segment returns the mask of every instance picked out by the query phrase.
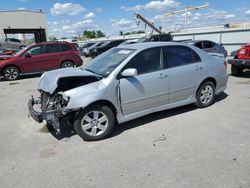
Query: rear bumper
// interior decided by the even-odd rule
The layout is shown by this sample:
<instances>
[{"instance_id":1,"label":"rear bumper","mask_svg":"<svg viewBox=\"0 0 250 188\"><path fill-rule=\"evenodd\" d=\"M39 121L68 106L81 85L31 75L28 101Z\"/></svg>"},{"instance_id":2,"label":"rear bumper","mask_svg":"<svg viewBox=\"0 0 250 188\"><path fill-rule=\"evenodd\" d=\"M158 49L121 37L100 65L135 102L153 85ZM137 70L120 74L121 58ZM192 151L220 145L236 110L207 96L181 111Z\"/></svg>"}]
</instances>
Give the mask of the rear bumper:
<instances>
[{"instance_id":1,"label":"rear bumper","mask_svg":"<svg viewBox=\"0 0 250 188\"><path fill-rule=\"evenodd\" d=\"M246 60L234 59L229 59L227 60L228 64L231 64L239 67L246 68L250 68L250 60Z\"/></svg>"}]
</instances>

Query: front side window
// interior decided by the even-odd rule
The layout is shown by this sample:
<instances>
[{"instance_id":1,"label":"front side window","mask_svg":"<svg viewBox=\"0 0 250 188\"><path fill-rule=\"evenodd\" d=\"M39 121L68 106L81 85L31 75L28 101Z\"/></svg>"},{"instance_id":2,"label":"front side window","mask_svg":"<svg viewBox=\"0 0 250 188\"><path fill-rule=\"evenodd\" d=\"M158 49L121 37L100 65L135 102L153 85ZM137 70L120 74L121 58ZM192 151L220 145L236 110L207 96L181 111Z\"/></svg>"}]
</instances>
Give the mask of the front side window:
<instances>
[{"instance_id":1,"label":"front side window","mask_svg":"<svg viewBox=\"0 0 250 188\"><path fill-rule=\"evenodd\" d=\"M42 54L42 47L40 46L36 46L31 48L25 53L28 53L32 55L37 55Z\"/></svg>"},{"instance_id":2,"label":"front side window","mask_svg":"<svg viewBox=\"0 0 250 188\"><path fill-rule=\"evenodd\" d=\"M201 60L197 53L192 50L192 49L185 46L169 46L163 48L164 56L164 63L166 63L168 68L180 66L186 65L194 63L201 62Z\"/></svg>"},{"instance_id":3,"label":"front side window","mask_svg":"<svg viewBox=\"0 0 250 188\"><path fill-rule=\"evenodd\" d=\"M54 53L61 52L61 49L59 44L48 44L46 45L45 46L45 53Z\"/></svg>"},{"instance_id":4,"label":"front side window","mask_svg":"<svg viewBox=\"0 0 250 188\"><path fill-rule=\"evenodd\" d=\"M139 53L133 58L130 61L123 69L124 70L128 68L133 68L137 69L137 73L140 74L142 74L157 71L163 69L163 66L160 60L160 58L161 48L157 47L155 48L153 48L145 50Z\"/></svg>"}]
</instances>

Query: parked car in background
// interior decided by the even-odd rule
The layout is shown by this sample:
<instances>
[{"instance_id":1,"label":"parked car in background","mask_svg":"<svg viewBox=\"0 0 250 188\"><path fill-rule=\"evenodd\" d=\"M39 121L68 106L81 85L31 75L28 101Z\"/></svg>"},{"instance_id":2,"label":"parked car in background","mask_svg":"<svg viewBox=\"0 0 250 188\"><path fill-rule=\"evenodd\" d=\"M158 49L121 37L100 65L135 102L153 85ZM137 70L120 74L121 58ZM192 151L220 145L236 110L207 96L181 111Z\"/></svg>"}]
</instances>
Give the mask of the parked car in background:
<instances>
[{"instance_id":1,"label":"parked car in background","mask_svg":"<svg viewBox=\"0 0 250 188\"><path fill-rule=\"evenodd\" d=\"M0 41L0 47L3 48L7 48L20 49L25 48L28 44L22 42L18 39L12 38L7 38L5 39Z\"/></svg>"},{"instance_id":2,"label":"parked car in background","mask_svg":"<svg viewBox=\"0 0 250 188\"><path fill-rule=\"evenodd\" d=\"M127 40L123 42L120 44L119 45L119 46L131 44L137 43L138 39L130 39L132 40Z\"/></svg>"},{"instance_id":3,"label":"parked car in background","mask_svg":"<svg viewBox=\"0 0 250 188\"><path fill-rule=\"evenodd\" d=\"M231 64L231 71L233 76L240 76L244 70L245 69L250 69L250 44L245 44L239 49L234 57L234 59L230 59L229 58L228 63Z\"/></svg>"},{"instance_id":4,"label":"parked car in background","mask_svg":"<svg viewBox=\"0 0 250 188\"><path fill-rule=\"evenodd\" d=\"M89 56L93 58L112 48L117 46L126 40L114 40L112 41L106 41L100 46L93 49L89 51Z\"/></svg>"},{"instance_id":5,"label":"parked car in background","mask_svg":"<svg viewBox=\"0 0 250 188\"><path fill-rule=\"evenodd\" d=\"M88 48L92 46L92 45L96 43L94 42L87 42L86 44L79 48L79 50L82 56L85 56L86 52L87 50L88 52Z\"/></svg>"},{"instance_id":6,"label":"parked car in background","mask_svg":"<svg viewBox=\"0 0 250 188\"><path fill-rule=\"evenodd\" d=\"M103 44L105 42L97 42L93 44L93 45L86 49L84 53L85 57L89 57L89 51L91 50L95 50L93 49L97 48Z\"/></svg>"},{"instance_id":7,"label":"parked car in background","mask_svg":"<svg viewBox=\"0 0 250 188\"><path fill-rule=\"evenodd\" d=\"M2 76L3 76L5 80L14 80L18 79L21 74L39 72L43 72L49 70L60 68L79 66L82 65L82 60L80 56L79 52L75 45L76 44L65 42L47 42L45 43L39 43L31 45L20 51L15 54L9 58L4 60L0 60L0 72Z\"/></svg>"},{"instance_id":8,"label":"parked car in background","mask_svg":"<svg viewBox=\"0 0 250 188\"><path fill-rule=\"evenodd\" d=\"M153 42L127 45L111 49L97 57L80 69L67 69L51 71L44 73L40 79L38 91L41 93L41 100L31 98L29 101L29 111L32 117L38 122L46 121L54 126L55 130L59 131L61 125L59 119L71 119L76 133L85 140L98 140L107 137L111 132L114 126L115 122L122 123L152 113L193 103L202 108L210 106L215 101L215 95L226 89L228 77L226 65L223 59L215 58L209 55L203 51L190 45L178 43L172 43ZM33 104L38 104L42 111L34 111Z\"/></svg>"},{"instance_id":9,"label":"parked car in background","mask_svg":"<svg viewBox=\"0 0 250 188\"><path fill-rule=\"evenodd\" d=\"M206 40L189 40L185 41L181 41L187 44L193 45L205 51L211 55L214 56L222 58L225 58L227 56L227 52L223 46L212 41Z\"/></svg>"},{"instance_id":10,"label":"parked car in background","mask_svg":"<svg viewBox=\"0 0 250 188\"><path fill-rule=\"evenodd\" d=\"M137 43L144 42L171 42L173 41L173 37L172 37L171 33L166 33L162 34L154 34L146 37L142 37L137 40Z\"/></svg>"}]
</instances>

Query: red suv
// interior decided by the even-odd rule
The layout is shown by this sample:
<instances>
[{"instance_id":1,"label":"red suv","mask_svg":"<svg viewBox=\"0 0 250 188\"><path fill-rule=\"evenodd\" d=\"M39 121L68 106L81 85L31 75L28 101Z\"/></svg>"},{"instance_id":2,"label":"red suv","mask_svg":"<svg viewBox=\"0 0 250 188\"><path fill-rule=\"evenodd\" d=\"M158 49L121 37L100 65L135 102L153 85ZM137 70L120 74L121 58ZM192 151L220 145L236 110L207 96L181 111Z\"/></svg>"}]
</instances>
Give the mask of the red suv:
<instances>
[{"instance_id":1,"label":"red suv","mask_svg":"<svg viewBox=\"0 0 250 188\"><path fill-rule=\"evenodd\" d=\"M79 52L75 45L76 44L65 42L47 42L45 43L40 43L31 45L22 50L5 60L0 60L0 72L2 76L3 76L5 80L15 80L19 78L20 74L32 73L39 72L43 72L49 70L60 68L79 66L82 65L82 60Z\"/></svg>"}]
</instances>

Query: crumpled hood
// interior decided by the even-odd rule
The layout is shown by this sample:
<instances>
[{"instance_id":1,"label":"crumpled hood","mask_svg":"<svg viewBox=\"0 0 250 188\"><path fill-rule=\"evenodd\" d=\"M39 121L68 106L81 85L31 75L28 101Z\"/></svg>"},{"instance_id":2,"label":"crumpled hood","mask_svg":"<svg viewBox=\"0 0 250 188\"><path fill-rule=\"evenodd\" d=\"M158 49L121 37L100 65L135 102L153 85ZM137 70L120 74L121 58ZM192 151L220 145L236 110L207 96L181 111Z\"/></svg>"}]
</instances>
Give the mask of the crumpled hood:
<instances>
[{"instance_id":1,"label":"crumpled hood","mask_svg":"<svg viewBox=\"0 0 250 188\"><path fill-rule=\"evenodd\" d=\"M89 76L96 76L96 75L87 71L82 70L78 68L62 68L64 69L59 69L46 72L41 76L39 84L38 89L49 93L52 94L56 90L58 82L59 79L65 77L84 76L82 77Z\"/></svg>"}]
</instances>

